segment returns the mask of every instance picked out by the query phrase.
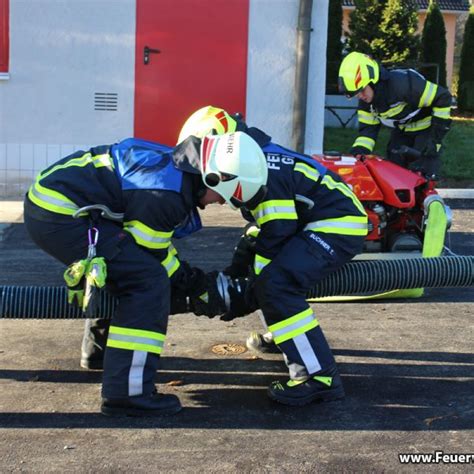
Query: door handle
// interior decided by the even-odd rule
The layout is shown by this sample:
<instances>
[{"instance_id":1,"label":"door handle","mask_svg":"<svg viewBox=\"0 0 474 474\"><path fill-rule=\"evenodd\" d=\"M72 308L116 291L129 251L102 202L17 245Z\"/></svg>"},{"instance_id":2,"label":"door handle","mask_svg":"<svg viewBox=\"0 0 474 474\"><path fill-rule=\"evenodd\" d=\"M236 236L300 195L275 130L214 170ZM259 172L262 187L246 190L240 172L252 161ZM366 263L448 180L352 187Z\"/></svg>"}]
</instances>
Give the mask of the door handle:
<instances>
[{"instance_id":1,"label":"door handle","mask_svg":"<svg viewBox=\"0 0 474 474\"><path fill-rule=\"evenodd\" d=\"M150 54L158 54L162 52L158 49L154 49L150 48L147 46L145 46L143 52L144 54L143 59L144 65L148 65L150 61Z\"/></svg>"}]
</instances>

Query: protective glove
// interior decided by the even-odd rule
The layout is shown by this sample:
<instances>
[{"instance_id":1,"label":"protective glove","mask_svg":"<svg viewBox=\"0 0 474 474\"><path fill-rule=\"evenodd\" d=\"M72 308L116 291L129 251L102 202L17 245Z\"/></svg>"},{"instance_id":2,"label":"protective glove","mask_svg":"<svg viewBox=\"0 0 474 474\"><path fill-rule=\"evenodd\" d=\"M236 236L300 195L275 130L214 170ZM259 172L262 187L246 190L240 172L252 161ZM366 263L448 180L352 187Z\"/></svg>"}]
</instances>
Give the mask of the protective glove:
<instances>
[{"instance_id":1,"label":"protective glove","mask_svg":"<svg viewBox=\"0 0 474 474\"><path fill-rule=\"evenodd\" d=\"M181 261L181 269L179 278L173 281L172 286L172 291L180 291L189 296L198 296L206 291L206 275L204 271L196 267L191 267L186 261Z\"/></svg>"},{"instance_id":2,"label":"protective glove","mask_svg":"<svg viewBox=\"0 0 474 474\"><path fill-rule=\"evenodd\" d=\"M426 143L421 153L422 153L423 157L428 158L437 158L439 154L439 152L441 148L441 143L436 143L436 141L432 138L426 142Z\"/></svg>"},{"instance_id":3,"label":"protective glove","mask_svg":"<svg viewBox=\"0 0 474 474\"><path fill-rule=\"evenodd\" d=\"M89 262L88 270L85 275L86 283L85 281L84 298L82 306L83 311L86 317L92 317L97 314L99 299L99 294L98 290L105 286L107 275L107 269L104 257L94 257Z\"/></svg>"},{"instance_id":4,"label":"protective glove","mask_svg":"<svg viewBox=\"0 0 474 474\"><path fill-rule=\"evenodd\" d=\"M170 313L171 314L185 313L190 312L190 308L189 299L184 291L176 287L172 287L171 290Z\"/></svg>"},{"instance_id":5,"label":"protective glove","mask_svg":"<svg viewBox=\"0 0 474 474\"><path fill-rule=\"evenodd\" d=\"M357 157L362 157L368 154L370 154L370 152L367 148L360 146L355 146L350 149L349 153Z\"/></svg>"},{"instance_id":6,"label":"protective glove","mask_svg":"<svg viewBox=\"0 0 474 474\"><path fill-rule=\"evenodd\" d=\"M255 224L248 224L245 228L235 248L231 263L231 265L224 269L224 273L234 279L247 276L249 268L252 266L255 256L256 241L260 230Z\"/></svg>"},{"instance_id":7,"label":"protective glove","mask_svg":"<svg viewBox=\"0 0 474 474\"><path fill-rule=\"evenodd\" d=\"M218 290L217 283L218 272L214 271L206 274L205 277L206 282L205 285L205 291L190 297L191 309L198 316L204 315L210 318L223 314L226 310L225 302Z\"/></svg>"},{"instance_id":8,"label":"protective glove","mask_svg":"<svg viewBox=\"0 0 474 474\"><path fill-rule=\"evenodd\" d=\"M440 158L437 156L423 156L419 159L414 161L410 164L408 168L413 171L418 171L422 173L430 179L436 179L439 173L440 165Z\"/></svg>"},{"instance_id":9,"label":"protective glove","mask_svg":"<svg viewBox=\"0 0 474 474\"><path fill-rule=\"evenodd\" d=\"M84 294L84 283L85 285L84 276L88 267L88 259L84 259L71 263L66 269L63 276L68 288L67 294L68 296L68 303L76 306L82 309Z\"/></svg>"},{"instance_id":10,"label":"protective glove","mask_svg":"<svg viewBox=\"0 0 474 474\"><path fill-rule=\"evenodd\" d=\"M230 308L220 319L223 321L230 321L236 318L245 316L252 313L259 307L254 293L254 287L255 277L252 272L252 275L250 279L238 279L234 281L232 285L229 285L228 290L230 301Z\"/></svg>"}]
</instances>

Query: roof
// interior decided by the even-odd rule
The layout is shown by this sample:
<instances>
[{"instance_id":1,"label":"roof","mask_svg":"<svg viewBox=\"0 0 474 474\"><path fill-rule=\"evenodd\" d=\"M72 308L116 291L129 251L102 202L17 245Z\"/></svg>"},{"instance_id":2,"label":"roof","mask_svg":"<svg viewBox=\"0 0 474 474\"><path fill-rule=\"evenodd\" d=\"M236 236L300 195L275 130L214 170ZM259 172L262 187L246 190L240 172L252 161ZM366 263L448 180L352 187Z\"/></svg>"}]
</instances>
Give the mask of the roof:
<instances>
[{"instance_id":1,"label":"roof","mask_svg":"<svg viewBox=\"0 0 474 474\"><path fill-rule=\"evenodd\" d=\"M454 11L469 11L469 0L438 0L438 4L441 10ZM418 6L418 10L427 10L430 2L429 0L413 0ZM354 7L354 0L342 0L343 7Z\"/></svg>"}]
</instances>

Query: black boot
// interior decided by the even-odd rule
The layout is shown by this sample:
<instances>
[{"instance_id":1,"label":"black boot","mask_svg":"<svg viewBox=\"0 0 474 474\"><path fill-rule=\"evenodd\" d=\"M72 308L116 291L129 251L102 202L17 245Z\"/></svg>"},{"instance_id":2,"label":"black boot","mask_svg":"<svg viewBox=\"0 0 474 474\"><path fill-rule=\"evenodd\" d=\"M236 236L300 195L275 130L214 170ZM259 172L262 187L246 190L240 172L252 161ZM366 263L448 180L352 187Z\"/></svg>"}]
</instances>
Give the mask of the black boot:
<instances>
[{"instance_id":1,"label":"black boot","mask_svg":"<svg viewBox=\"0 0 474 474\"><path fill-rule=\"evenodd\" d=\"M274 381L267 390L268 395L271 399L283 404L294 406L302 406L317 400L322 401L330 401L344 398L344 391L341 379L338 373L336 366L330 368L312 375L306 380L301 381L291 380L291 379L286 382Z\"/></svg>"},{"instance_id":2,"label":"black boot","mask_svg":"<svg viewBox=\"0 0 474 474\"><path fill-rule=\"evenodd\" d=\"M171 415L179 412L182 408L180 401L175 395L169 394L160 394L156 391L148 395L144 395L121 398L102 398L101 414L112 417L150 417L166 415Z\"/></svg>"},{"instance_id":3,"label":"black boot","mask_svg":"<svg viewBox=\"0 0 474 474\"><path fill-rule=\"evenodd\" d=\"M81 357L80 366L85 369L90 370L103 370L103 362L104 352L107 340L110 321L103 319L86 319L85 324L81 352Z\"/></svg>"}]
</instances>

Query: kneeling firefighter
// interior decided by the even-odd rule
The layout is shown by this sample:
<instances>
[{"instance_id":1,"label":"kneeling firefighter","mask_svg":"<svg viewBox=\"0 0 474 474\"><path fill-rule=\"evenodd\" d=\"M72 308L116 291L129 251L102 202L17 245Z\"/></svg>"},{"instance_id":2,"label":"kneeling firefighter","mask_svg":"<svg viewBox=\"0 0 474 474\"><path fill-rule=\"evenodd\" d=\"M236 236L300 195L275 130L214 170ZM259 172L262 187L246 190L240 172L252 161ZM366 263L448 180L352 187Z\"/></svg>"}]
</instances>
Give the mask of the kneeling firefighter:
<instances>
[{"instance_id":1,"label":"kneeling firefighter","mask_svg":"<svg viewBox=\"0 0 474 474\"><path fill-rule=\"evenodd\" d=\"M185 235L201 228L198 209L212 203L229 203L234 209L245 204L255 206L264 194L267 177L266 162L260 147L248 136L240 132L203 139L190 137L175 148L132 138L110 146L101 146L69 155L41 172L25 197L24 212L26 226L34 242L53 257L70 266L68 276L74 279L78 268L90 268L91 262L95 262L95 283L101 286L105 283L108 291L118 298L118 304L109 328L105 352L101 412L110 416L149 416L177 413L182 407L175 395L159 394L155 389L154 378L166 336L171 293L180 295L181 300L191 299L197 309L201 300L209 303L206 308L213 307L210 281L215 281L215 276L210 276L180 260L171 242L171 237ZM97 204L105 205L112 213L124 215L121 223L84 212L85 207ZM78 297L77 287L71 293Z\"/></svg>"},{"instance_id":2,"label":"kneeling firefighter","mask_svg":"<svg viewBox=\"0 0 474 474\"><path fill-rule=\"evenodd\" d=\"M228 289L233 304L230 311L221 318L228 321L260 308L273 339L282 353L289 370L289 380L273 382L268 389L269 398L290 405L304 405L316 400L332 400L344 397L343 386L331 351L319 323L305 299L308 290L361 252L367 231L367 216L361 203L341 178L308 156L300 154L271 142L269 137L257 129L249 128L238 119L235 127L255 137L264 153L268 169L267 194L255 208L244 207L241 212L246 219L255 223L248 235L252 235L254 255L250 274L247 274L246 248L238 244L232 265L225 270L232 277L248 276L244 304L239 308L236 303L239 299L238 291L230 285ZM198 136L211 130L217 131L223 110L209 107L203 120L193 121L194 135Z\"/></svg>"}]
</instances>

